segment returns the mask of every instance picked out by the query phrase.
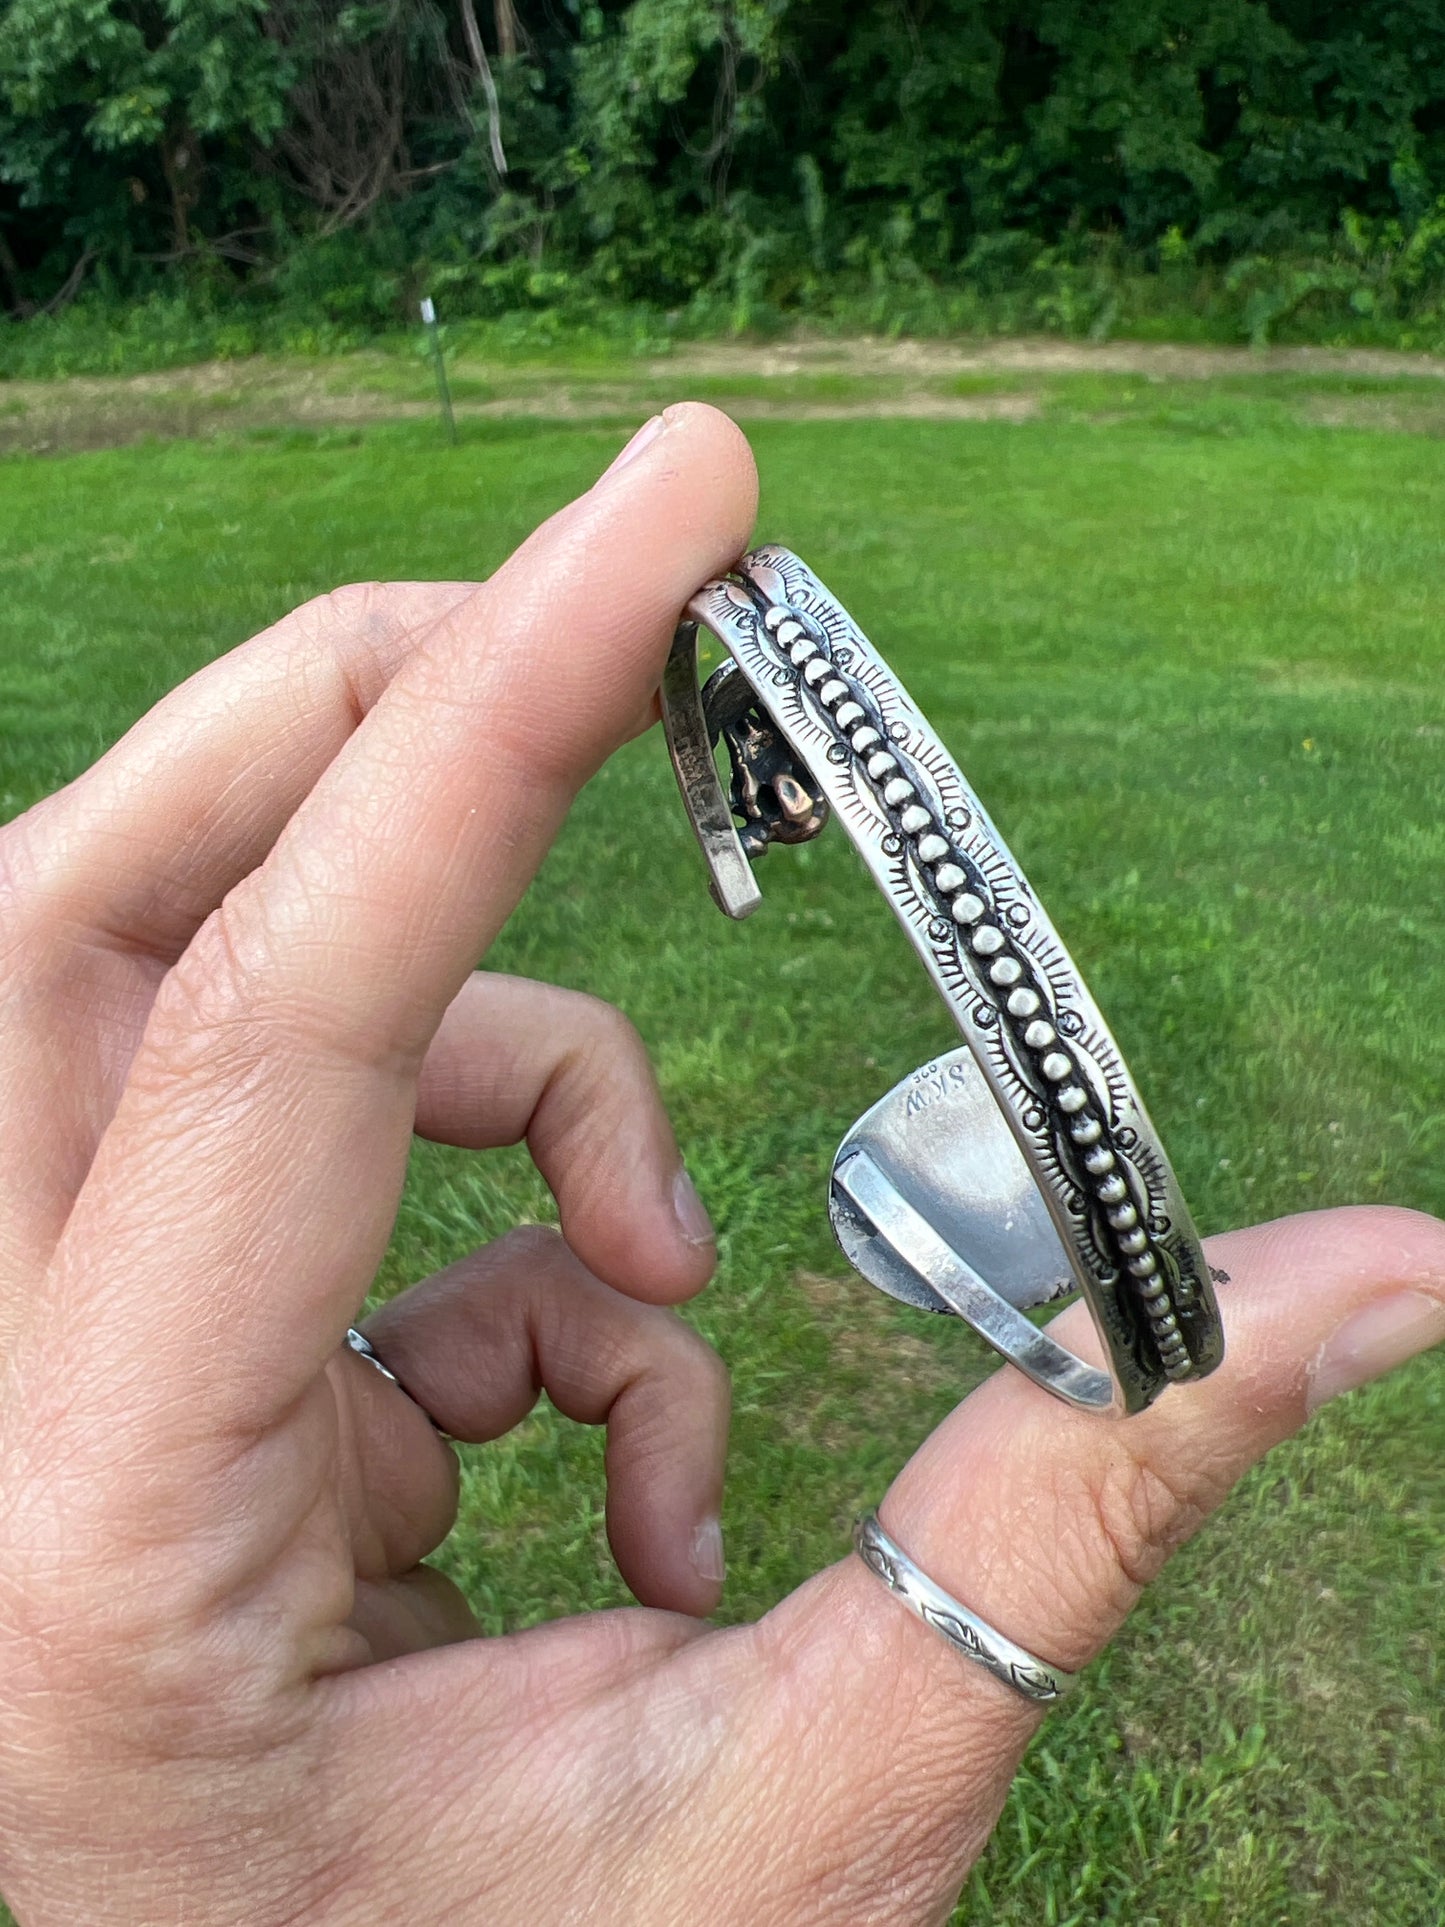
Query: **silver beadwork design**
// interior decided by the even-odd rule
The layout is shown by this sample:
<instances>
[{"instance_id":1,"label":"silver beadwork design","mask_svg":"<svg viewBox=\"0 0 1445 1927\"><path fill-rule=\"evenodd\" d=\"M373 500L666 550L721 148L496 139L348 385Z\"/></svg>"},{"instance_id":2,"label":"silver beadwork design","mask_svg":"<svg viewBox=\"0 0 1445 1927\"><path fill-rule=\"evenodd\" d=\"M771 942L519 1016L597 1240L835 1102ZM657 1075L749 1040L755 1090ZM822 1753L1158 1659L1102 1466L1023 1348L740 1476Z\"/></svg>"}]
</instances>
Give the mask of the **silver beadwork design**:
<instances>
[{"instance_id":1,"label":"silver beadwork design","mask_svg":"<svg viewBox=\"0 0 1445 1927\"><path fill-rule=\"evenodd\" d=\"M765 546L747 557L735 577L709 584L694 597L664 684L664 715L672 744L689 698L684 671L695 650L693 623L702 622L729 648L757 700L853 839L954 1015L1037 1186L1077 1285L1084 1291L1108 1349L1125 1410L1140 1410L1170 1381L1214 1370L1224 1351L1211 1283L1186 1206L1119 1052L1072 961L981 804L895 676L820 581L789 551ZM702 820L708 781L695 760L680 778L724 908L745 915L757 900L755 887L736 881L728 839ZM1091 1174L1117 1172L1136 1208L1135 1223L1113 1223ZM1000 1348L1059 1395L1097 1407L1098 1392L1068 1388L1056 1366L1028 1362L1011 1342ZM820 651L799 673L775 640L795 620ZM836 685L867 720L845 733L820 696ZM904 1289L864 1272L894 1294L949 1310L936 1291Z\"/></svg>"}]
</instances>

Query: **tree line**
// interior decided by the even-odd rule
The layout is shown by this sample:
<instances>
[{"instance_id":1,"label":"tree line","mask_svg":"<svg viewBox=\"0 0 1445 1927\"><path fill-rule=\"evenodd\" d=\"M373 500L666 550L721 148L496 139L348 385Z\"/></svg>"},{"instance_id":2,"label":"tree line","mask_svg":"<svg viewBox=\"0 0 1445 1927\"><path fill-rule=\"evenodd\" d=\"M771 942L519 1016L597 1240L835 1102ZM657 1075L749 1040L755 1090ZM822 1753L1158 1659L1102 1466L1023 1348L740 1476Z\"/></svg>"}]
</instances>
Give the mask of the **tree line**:
<instances>
[{"instance_id":1,"label":"tree line","mask_svg":"<svg viewBox=\"0 0 1445 1927\"><path fill-rule=\"evenodd\" d=\"M1004 285L1048 259L1056 268L1109 256L1161 271L1182 263L1248 279L1262 261L1312 263L1313 286L1347 296L1357 313L1437 287L1445 260L1445 10L1437 0L663 0L5 0L0 15L0 300L14 318L56 312L87 287L125 296L177 284L223 296L293 298L381 324L430 287L457 312L489 314L570 291L664 309L720 298L803 311L835 289Z\"/></svg>"}]
</instances>

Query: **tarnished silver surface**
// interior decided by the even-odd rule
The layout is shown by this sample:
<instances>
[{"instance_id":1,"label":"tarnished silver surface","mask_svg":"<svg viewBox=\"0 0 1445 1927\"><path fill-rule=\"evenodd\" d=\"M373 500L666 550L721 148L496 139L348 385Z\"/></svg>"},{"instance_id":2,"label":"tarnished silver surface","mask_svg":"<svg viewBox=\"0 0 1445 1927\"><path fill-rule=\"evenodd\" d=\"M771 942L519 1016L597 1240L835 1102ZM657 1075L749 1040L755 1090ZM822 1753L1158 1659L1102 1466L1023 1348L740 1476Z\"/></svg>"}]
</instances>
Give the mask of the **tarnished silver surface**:
<instances>
[{"instance_id":1,"label":"tarnished silver surface","mask_svg":"<svg viewBox=\"0 0 1445 1927\"><path fill-rule=\"evenodd\" d=\"M713 759L713 740L706 720L697 683L696 623L684 623L677 632L661 686L661 706L665 735L686 808L708 866L712 894L720 909L734 920L744 918L759 906L762 897L734 824L728 798L721 785Z\"/></svg>"},{"instance_id":2,"label":"tarnished silver surface","mask_svg":"<svg viewBox=\"0 0 1445 1927\"><path fill-rule=\"evenodd\" d=\"M875 1513L869 1512L857 1521L854 1530L854 1546L862 1560L906 1606L966 1658L988 1671L996 1679L1031 1702L1047 1705L1060 1698L1073 1684L1076 1677L1046 1663L1004 1636L932 1581L884 1530Z\"/></svg>"},{"instance_id":3,"label":"tarnished silver surface","mask_svg":"<svg viewBox=\"0 0 1445 1927\"><path fill-rule=\"evenodd\" d=\"M691 602L663 683L663 715L682 791L712 875L716 900L732 916L746 915L759 898L711 753L719 730L710 726L696 678L696 624L704 624L729 650L766 720L846 829L959 1025L974 1061L957 1052L917 1071L850 1130L835 1163L831 1214L847 1255L869 1281L909 1302L959 1313L1030 1376L1070 1402L1096 1409L1113 1403L1105 1377L1039 1335L1022 1312L1080 1287L1094 1315L1124 1410L1140 1410L1170 1383L1213 1371L1224 1352L1216 1302L1196 1233L1156 1134L1109 1031L1069 956L977 797L901 684L824 585L789 551L768 546L752 552L734 577L709 583ZM781 803L763 812L753 847L784 838Z\"/></svg>"}]
</instances>

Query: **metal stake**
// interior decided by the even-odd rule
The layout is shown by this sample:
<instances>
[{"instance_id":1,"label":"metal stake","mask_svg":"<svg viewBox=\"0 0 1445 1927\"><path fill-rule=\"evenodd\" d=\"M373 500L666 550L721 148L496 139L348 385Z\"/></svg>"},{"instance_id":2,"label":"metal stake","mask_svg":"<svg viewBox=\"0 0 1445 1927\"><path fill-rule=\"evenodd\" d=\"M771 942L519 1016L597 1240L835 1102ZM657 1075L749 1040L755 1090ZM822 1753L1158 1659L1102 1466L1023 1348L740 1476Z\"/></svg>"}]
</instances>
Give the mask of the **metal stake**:
<instances>
[{"instance_id":1,"label":"metal stake","mask_svg":"<svg viewBox=\"0 0 1445 1927\"><path fill-rule=\"evenodd\" d=\"M420 314L428 333L431 355L434 364L439 400L447 428L450 444L457 445L458 437L434 303L428 296L420 301Z\"/></svg>"}]
</instances>

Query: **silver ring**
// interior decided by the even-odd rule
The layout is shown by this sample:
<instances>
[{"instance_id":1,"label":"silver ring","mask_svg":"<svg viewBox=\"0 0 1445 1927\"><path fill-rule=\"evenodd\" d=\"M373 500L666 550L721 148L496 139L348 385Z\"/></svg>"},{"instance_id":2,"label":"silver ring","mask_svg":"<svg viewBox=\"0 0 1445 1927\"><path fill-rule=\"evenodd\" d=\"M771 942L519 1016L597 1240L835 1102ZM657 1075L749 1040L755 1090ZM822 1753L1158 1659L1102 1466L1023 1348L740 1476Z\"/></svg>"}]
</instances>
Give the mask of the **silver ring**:
<instances>
[{"instance_id":1,"label":"silver ring","mask_svg":"<svg viewBox=\"0 0 1445 1927\"><path fill-rule=\"evenodd\" d=\"M357 1328L349 1327L346 1334L346 1343L349 1348L400 1389L400 1382L395 1375L384 1363L369 1339Z\"/></svg>"},{"instance_id":2,"label":"silver ring","mask_svg":"<svg viewBox=\"0 0 1445 1927\"><path fill-rule=\"evenodd\" d=\"M1076 1677L1039 1659L997 1631L932 1581L884 1530L875 1512L868 1512L854 1526L854 1547L866 1566L880 1578L901 1602L963 1655L1027 1700L1044 1705L1055 1701L1070 1689Z\"/></svg>"},{"instance_id":3,"label":"silver ring","mask_svg":"<svg viewBox=\"0 0 1445 1927\"><path fill-rule=\"evenodd\" d=\"M750 866L772 844L807 840L836 812L964 1035L965 1045L914 1072L859 1118L833 1162L829 1212L842 1249L863 1278L907 1304L962 1317L1005 1357L1050 1392L1085 1410L1142 1410L1171 1383L1203 1377L1222 1362L1223 1337L1209 1269L1170 1165L1122 1058L1082 978L988 815L940 740L876 650L814 574L789 550L765 546L694 596L674 642L661 693L670 754L720 909L740 919L762 900ZM1107 1353L1109 1372L1085 1363L1036 1326L1026 1313L1082 1290ZM732 659L698 689L697 625L723 642ZM724 791L713 757L720 738L732 763L731 791Z\"/></svg>"},{"instance_id":4,"label":"silver ring","mask_svg":"<svg viewBox=\"0 0 1445 1927\"><path fill-rule=\"evenodd\" d=\"M426 1408L407 1388L384 1362L367 1336L355 1327L349 1327L346 1334L346 1346L394 1385L421 1411L438 1435L444 1440L450 1441L451 1437Z\"/></svg>"}]
</instances>

